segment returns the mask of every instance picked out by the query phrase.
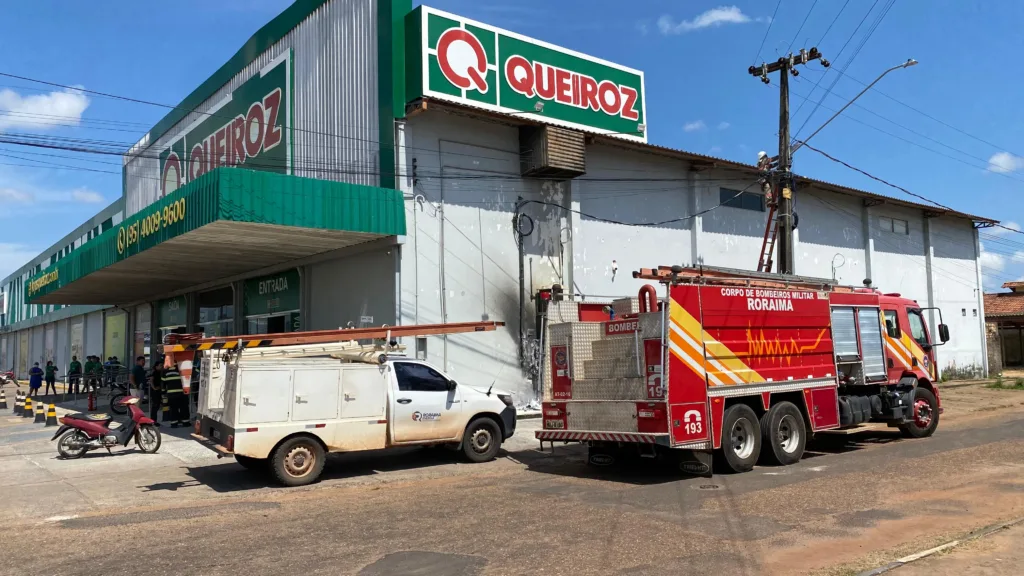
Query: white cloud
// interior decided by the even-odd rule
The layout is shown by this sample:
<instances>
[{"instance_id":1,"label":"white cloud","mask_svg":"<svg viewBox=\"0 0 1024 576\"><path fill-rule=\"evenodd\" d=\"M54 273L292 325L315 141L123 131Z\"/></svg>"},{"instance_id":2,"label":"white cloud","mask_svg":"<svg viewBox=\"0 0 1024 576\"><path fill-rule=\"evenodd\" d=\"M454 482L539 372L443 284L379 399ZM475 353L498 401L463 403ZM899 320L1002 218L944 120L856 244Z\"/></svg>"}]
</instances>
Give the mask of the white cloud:
<instances>
[{"instance_id":1,"label":"white cloud","mask_svg":"<svg viewBox=\"0 0 1024 576\"><path fill-rule=\"evenodd\" d=\"M667 14L660 17L657 23L662 34L679 34L711 27L717 27L727 24L739 24L751 22L751 18L743 13L737 6L722 6L705 11L690 20L682 20L676 23L673 18Z\"/></svg>"},{"instance_id":2,"label":"white cloud","mask_svg":"<svg viewBox=\"0 0 1024 576\"><path fill-rule=\"evenodd\" d=\"M69 89L42 94L23 96L10 89L2 89L0 93L0 132L11 128L30 129L45 129L57 126L77 126L90 102L87 96L79 90Z\"/></svg>"},{"instance_id":3,"label":"white cloud","mask_svg":"<svg viewBox=\"0 0 1024 576\"><path fill-rule=\"evenodd\" d=\"M687 122L683 127L684 132L691 132L700 131L706 129L706 125L703 120L697 120L695 121Z\"/></svg>"},{"instance_id":4,"label":"white cloud","mask_svg":"<svg viewBox=\"0 0 1024 576\"><path fill-rule=\"evenodd\" d=\"M731 125L729 122L723 121L717 125L718 130L724 130L728 129Z\"/></svg>"},{"instance_id":5,"label":"white cloud","mask_svg":"<svg viewBox=\"0 0 1024 576\"><path fill-rule=\"evenodd\" d=\"M39 255L39 250L31 248L25 245L9 243L0 243L0 278L4 278Z\"/></svg>"},{"instance_id":6,"label":"white cloud","mask_svg":"<svg viewBox=\"0 0 1024 576\"><path fill-rule=\"evenodd\" d=\"M636 23L636 28L642 36L647 36L649 32L649 27L647 23L642 21Z\"/></svg>"},{"instance_id":7,"label":"white cloud","mask_svg":"<svg viewBox=\"0 0 1024 576\"><path fill-rule=\"evenodd\" d=\"M0 188L0 200L23 204L30 203L34 200L33 194L12 188Z\"/></svg>"},{"instance_id":8,"label":"white cloud","mask_svg":"<svg viewBox=\"0 0 1024 576\"><path fill-rule=\"evenodd\" d=\"M985 230L986 233L990 235L1003 235L1011 232L1007 228L1017 231L1021 231L1021 227L1018 223L1011 221L1001 222L999 226L995 226Z\"/></svg>"},{"instance_id":9,"label":"white cloud","mask_svg":"<svg viewBox=\"0 0 1024 576\"><path fill-rule=\"evenodd\" d=\"M72 200L82 203L101 203L105 201L104 197L99 193L83 188L72 190L71 195Z\"/></svg>"},{"instance_id":10,"label":"white cloud","mask_svg":"<svg viewBox=\"0 0 1024 576\"><path fill-rule=\"evenodd\" d=\"M986 269L993 271L1002 271L1005 267L1005 258L1000 254L985 251L983 246L979 259L981 266Z\"/></svg>"},{"instance_id":11,"label":"white cloud","mask_svg":"<svg viewBox=\"0 0 1024 576\"><path fill-rule=\"evenodd\" d=\"M1017 171L1024 167L1024 158L1012 154L1008 152L1000 152L991 156L988 162L988 170L998 173L1007 173Z\"/></svg>"},{"instance_id":12,"label":"white cloud","mask_svg":"<svg viewBox=\"0 0 1024 576\"><path fill-rule=\"evenodd\" d=\"M722 147L720 146L715 145L710 147L708 153L709 155L713 155L720 154L722 151Z\"/></svg>"}]
</instances>

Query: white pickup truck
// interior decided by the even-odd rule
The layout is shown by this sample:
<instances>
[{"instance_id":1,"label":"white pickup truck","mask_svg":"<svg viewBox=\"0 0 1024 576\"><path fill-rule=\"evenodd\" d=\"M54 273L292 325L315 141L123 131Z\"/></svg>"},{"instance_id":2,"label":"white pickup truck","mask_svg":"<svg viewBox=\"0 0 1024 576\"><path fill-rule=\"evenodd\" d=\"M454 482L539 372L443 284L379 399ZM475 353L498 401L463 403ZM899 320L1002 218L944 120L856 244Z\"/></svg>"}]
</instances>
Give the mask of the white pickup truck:
<instances>
[{"instance_id":1,"label":"white pickup truck","mask_svg":"<svg viewBox=\"0 0 1024 576\"><path fill-rule=\"evenodd\" d=\"M495 458L502 442L515 432L516 414L510 395L486 387L478 388L457 382L430 364L391 353L365 355L352 342L327 345L257 348L234 352L207 350L200 353L199 407L193 437L226 455L233 455L240 464L252 470L269 468L283 485L296 486L311 483L321 475L327 452L352 452L402 446L439 444L458 446L468 460L479 463Z\"/></svg>"}]
</instances>

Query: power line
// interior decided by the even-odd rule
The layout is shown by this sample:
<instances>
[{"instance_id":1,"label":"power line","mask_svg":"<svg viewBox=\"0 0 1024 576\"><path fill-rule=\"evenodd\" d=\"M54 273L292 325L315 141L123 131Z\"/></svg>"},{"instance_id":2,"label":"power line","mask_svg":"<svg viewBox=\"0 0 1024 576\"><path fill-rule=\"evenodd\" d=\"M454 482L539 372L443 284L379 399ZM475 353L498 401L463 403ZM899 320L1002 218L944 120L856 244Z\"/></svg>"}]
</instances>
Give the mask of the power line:
<instances>
[{"instance_id":1,"label":"power line","mask_svg":"<svg viewBox=\"0 0 1024 576\"><path fill-rule=\"evenodd\" d=\"M818 0L814 0L804 19L801 24L787 49L787 53L792 53L792 48L800 34L807 22L816 5Z\"/></svg>"},{"instance_id":2,"label":"power line","mask_svg":"<svg viewBox=\"0 0 1024 576\"><path fill-rule=\"evenodd\" d=\"M820 46L834 25L838 20L841 15L849 4L851 0L846 0L842 7L823 34L816 45Z\"/></svg>"},{"instance_id":3,"label":"power line","mask_svg":"<svg viewBox=\"0 0 1024 576\"><path fill-rule=\"evenodd\" d=\"M802 146L820 154L830 160L840 164L863 175L876 181L903 192L909 195L949 211L954 212L958 211L924 196L913 192L901 186L894 184L843 161L805 143ZM997 222L992 226L1016 233L1024 235L1024 231L1018 230L1001 224Z\"/></svg>"},{"instance_id":4,"label":"power line","mask_svg":"<svg viewBox=\"0 0 1024 576\"><path fill-rule=\"evenodd\" d=\"M868 29L862 37L860 42L849 59L847 60L839 71L844 73L854 61L894 4L896 0L888 0L888 3L884 5ZM817 110L834 88L841 76L837 76L819 100L815 106L795 133L794 137L798 137Z\"/></svg>"},{"instance_id":5,"label":"power line","mask_svg":"<svg viewBox=\"0 0 1024 576\"><path fill-rule=\"evenodd\" d=\"M781 5L782 0L778 0L777 4L763 38L758 50L753 61L755 63L759 60L761 52L768 36L772 26L776 19L777 14Z\"/></svg>"}]
</instances>

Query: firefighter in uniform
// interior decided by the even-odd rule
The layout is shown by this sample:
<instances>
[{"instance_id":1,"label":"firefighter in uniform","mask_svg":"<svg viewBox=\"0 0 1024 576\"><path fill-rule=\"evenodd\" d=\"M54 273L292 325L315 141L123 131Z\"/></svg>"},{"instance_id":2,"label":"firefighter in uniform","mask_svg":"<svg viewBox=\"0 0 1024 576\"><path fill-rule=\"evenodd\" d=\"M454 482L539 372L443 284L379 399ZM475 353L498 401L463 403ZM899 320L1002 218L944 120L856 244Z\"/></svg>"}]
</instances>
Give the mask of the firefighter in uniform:
<instances>
[{"instance_id":1,"label":"firefighter in uniform","mask_svg":"<svg viewBox=\"0 0 1024 576\"><path fill-rule=\"evenodd\" d=\"M163 391L170 409L167 419L171 421L170 427L189 426L189 412L188 397L184 392L182 378L178 370L177 363L171 360L170 366L165 369L161 378Z\"/></svg>"}]
</instances>

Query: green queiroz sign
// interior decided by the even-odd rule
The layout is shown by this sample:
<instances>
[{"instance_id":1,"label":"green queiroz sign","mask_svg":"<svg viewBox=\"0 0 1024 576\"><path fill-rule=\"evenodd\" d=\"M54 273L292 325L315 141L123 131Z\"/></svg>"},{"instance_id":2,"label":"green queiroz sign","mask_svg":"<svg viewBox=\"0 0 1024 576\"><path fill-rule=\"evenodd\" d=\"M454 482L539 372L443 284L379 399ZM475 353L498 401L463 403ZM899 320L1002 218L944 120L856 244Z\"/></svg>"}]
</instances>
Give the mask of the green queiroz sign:
<instances>
[{"instance_id":1,"label":"green queiroz sign","mask_svg":"<svg viewBox=\"0 0 1024 576\"><path fill-rule=\"evenodd\" d=\"M427 7L421 6L407 16L407 83L409 100L425 97L465 104L505 113L520 113L543 122L613 134L625 138L646 142L644 88L644 80L642 72Z\"/></svg>"},{"instance_id":2,"label":"green queiroz sign","mask_svg":"<svg viewBox=\"0 0 1024 576\"><path fill-rule=\"evenodd\" d=\"M234 166L289 174L291 167L291 53L285 52L212 106L210 110L179 134L159 155L161 195L165 196L209 171L222 166Z\"/></svg>"}]
</instances>

